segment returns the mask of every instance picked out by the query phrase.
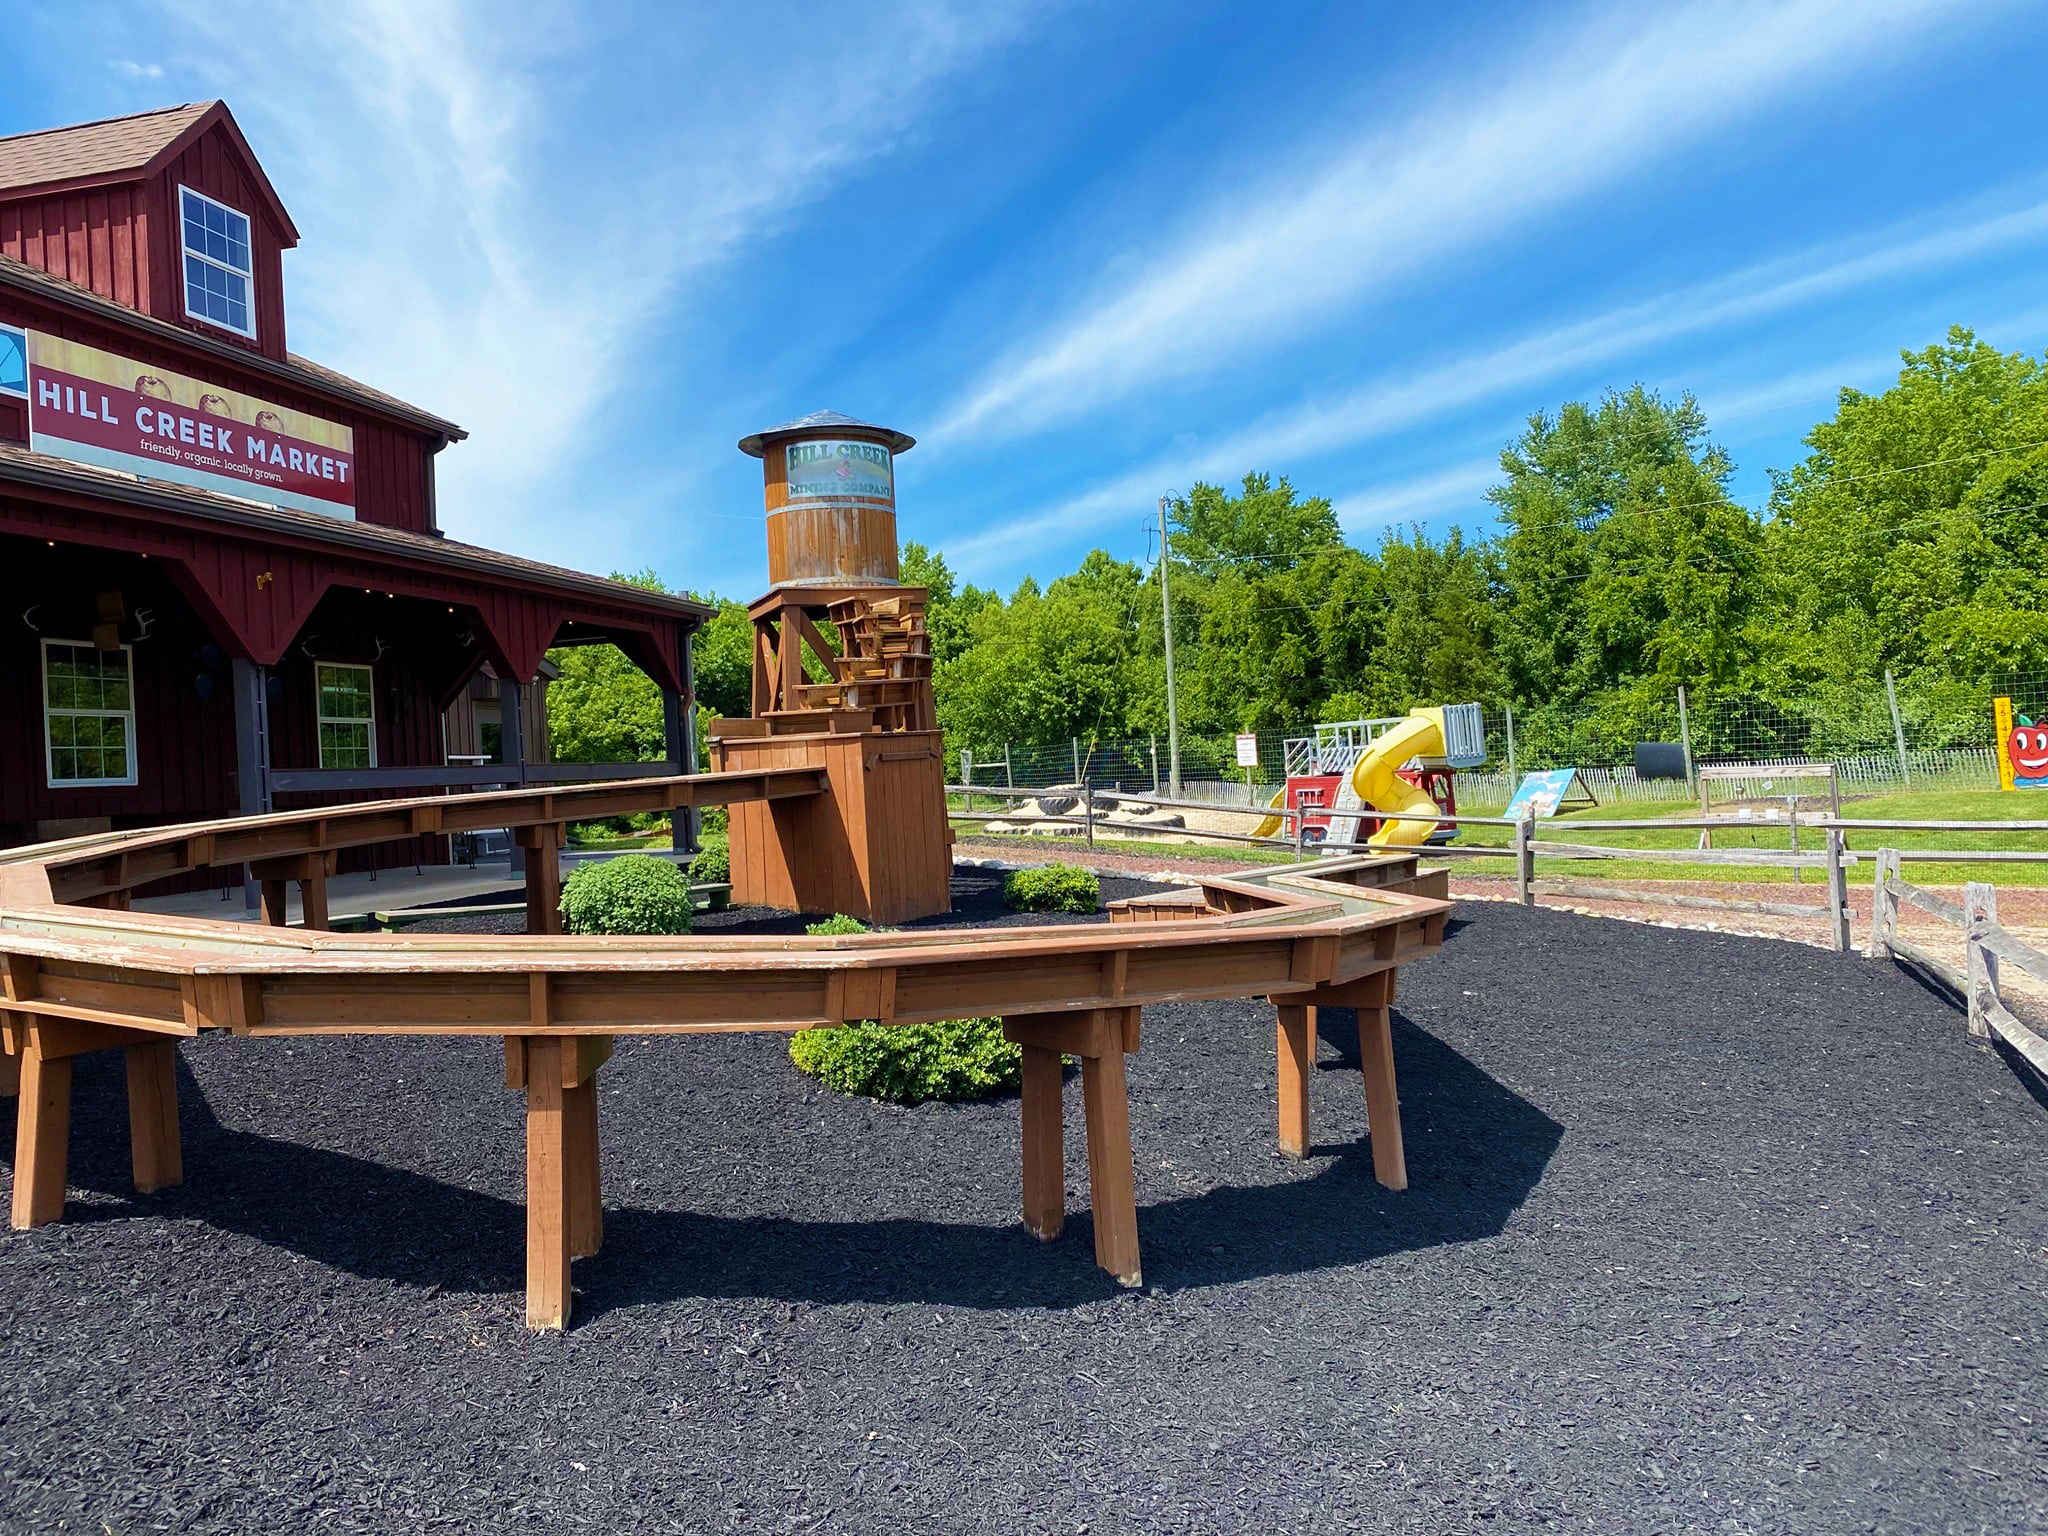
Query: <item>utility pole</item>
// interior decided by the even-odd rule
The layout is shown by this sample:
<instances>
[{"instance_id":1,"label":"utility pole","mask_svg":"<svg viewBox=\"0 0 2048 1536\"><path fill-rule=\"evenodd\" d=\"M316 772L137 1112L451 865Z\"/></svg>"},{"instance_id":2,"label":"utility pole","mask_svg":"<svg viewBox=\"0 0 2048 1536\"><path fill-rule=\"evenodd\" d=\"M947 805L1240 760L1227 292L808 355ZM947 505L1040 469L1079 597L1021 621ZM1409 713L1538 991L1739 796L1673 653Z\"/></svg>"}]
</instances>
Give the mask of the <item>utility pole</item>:
<instances>
[{"instance_id":1,"label":"utility pole","mask_svg":"<svg viewBox=\"0 0 2048 1536\"><path fill-rule=\"evenodd\" d=\"M1167 497L1161 496L1158 501L1160 544L1160 578L1164 635L1165 679L1169 735L1169 791L1172 798L1178 799L1182 792L1180 744L1178 726L1174 660L1173 623L1171 614L1169 576L1170 558L1167 529Z\"/></svg>"}]
</instances>

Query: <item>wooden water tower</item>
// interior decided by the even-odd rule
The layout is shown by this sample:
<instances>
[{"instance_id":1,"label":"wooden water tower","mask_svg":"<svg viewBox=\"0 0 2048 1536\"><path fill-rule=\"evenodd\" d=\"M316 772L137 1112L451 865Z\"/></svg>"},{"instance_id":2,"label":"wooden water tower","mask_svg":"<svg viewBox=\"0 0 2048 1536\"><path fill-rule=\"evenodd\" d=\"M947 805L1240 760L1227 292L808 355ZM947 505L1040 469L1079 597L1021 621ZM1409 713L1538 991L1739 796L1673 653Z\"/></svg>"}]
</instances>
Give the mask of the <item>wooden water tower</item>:
<instances>
[{"instance_id":1,"label":"wooden water tower","mask_svg":"<svg viewBox=\"0 0 2048 1536\"><path fill-rule=\"evenodd\" d=\"M739 448L763 461L771 590L749 606L755 632L750 719L712 722L711 749L715 769L814 766L827 770L832 793L807 799L735 804L731 809L733 900L893 923L950 910L951 834L946 819L942 736L936 726L923 588L901 586L896 543L894 457L915 445L909 435L825 411L742 439Z\"/></svg>"}]
</instances>

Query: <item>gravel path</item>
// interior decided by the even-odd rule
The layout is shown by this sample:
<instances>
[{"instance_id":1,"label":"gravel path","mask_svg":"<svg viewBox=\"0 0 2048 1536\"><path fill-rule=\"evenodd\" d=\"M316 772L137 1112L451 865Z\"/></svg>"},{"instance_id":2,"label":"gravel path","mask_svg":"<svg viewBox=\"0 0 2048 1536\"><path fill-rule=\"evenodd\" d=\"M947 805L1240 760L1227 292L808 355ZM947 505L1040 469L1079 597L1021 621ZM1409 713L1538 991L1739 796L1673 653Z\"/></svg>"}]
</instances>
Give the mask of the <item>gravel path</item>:
<instances>
[{"instance_id":1,"label":"gravel path","mask_svg":"<svg viewBox=\"0 0 2048 1536\"><path fill-rule=\"evenodd\" d=\"M1413 1187L1393 1195L1372 1182L1355 1057L1327 1019L1309 1160L1274 1155L1271 1009L1229 1003L1150 1009L1131 1081L1147 1293L1122 1295L1091 1264L1083 1162L1071 1146L1068 1233L1045 1248L1016 1222L1016 1103L898 1110L826 1096L792 1071L775 1036L623 1041L604 1078L606 1250L577 1266L578 1327L559 1337L521 1327L521 1115L493 1045L427 1040L197 1041L183 1048L187 1187L138 1201L128 1195L119 1062L79 1063L70 1222L0 1239L0 1529L37 1532L808 1531L1081 1532L2019 1532L2048 1530L2048 1114L2002 1061L1966 1046L1956 1016L1898 971L1791 945L1486 904L1468 906L1442 955L1404 973L1396 1033Z\"/></svg>"}]
</instances>

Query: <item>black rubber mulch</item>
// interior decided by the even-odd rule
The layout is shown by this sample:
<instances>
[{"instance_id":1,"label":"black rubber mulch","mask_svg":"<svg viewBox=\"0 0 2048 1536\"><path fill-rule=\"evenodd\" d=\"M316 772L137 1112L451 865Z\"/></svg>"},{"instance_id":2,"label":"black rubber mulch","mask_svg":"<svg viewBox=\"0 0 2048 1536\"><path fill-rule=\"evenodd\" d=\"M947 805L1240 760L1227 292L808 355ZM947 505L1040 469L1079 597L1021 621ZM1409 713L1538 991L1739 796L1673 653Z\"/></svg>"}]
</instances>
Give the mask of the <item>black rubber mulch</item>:
<instances>
[{"instance_id":1,"label":"black rubber mulch","mask_svg":"<svg viewBox=\"0 0 2048 1536\"><path fill-rule=\"evenodd\" d=\"M0 1527L36 1531L1153 1531L2024 1532L2048 1525L2048 1115L2001 1060L1966 1046L1958 1016L1894 969L1801 947L1475 903L1441 956L1404 973L1396 1033L1413 1186L1394 1195L1372 1181L1356 1057L1325 1039L1309 1161L1272 1152L1272 1013L1249 1003L1152 1008L1131 1078L1147 1293L1119 1294L1092 1266L1073 1083L1068 1232L1042 1247L1016 1223L1016 1104L892 1109L826 1096L792 1071L778 1037L624 1041L603 1079L607 1244L577 1268L578 1325L564 1337L529 1335L521 1320L521 1117L492 1044L367 1038L295 1043L210 1037L184 1047L187 1187L140 1201L128 1196L119 1062L80 1063L69 1222L0 1240Z\"/></svg>"}]
</instances>

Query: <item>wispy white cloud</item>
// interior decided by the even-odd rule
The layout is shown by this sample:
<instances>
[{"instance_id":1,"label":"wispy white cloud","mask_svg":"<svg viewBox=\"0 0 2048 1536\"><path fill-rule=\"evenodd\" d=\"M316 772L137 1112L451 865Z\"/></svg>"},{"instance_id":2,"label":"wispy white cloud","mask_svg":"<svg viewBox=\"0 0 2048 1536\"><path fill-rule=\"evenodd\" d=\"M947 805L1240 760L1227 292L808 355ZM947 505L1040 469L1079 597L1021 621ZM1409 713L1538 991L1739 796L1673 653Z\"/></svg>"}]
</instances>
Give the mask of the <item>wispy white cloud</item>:
<instances>
[{"instance_id":1,"label":"wispy white cloud","mask_svg":"<svg viewBox=\"0 0 2048 1536\"><path fill-rule=\"evenodd\" d=\"M996 562L1053 534L1071 536L1146 504L1164 487L1234 477L1248 470L1279 472L1317 457L1413 428L1462 408L1632 356L1686 336L1738 326L1882 282L2048 241L2048 201L2030 201L2004 211L1961 220L1944 208L1918 222L1935 232L1880 231L1785 257L1443 363L1390 374L1352 390L1273 413L1237 433L1182 446L1061 503L986 528L974 537L948 545L948 553L962 568ZM1847 377L1815 373L1777 382L1777 396L1823 397ZM1749 401L1730 401L1735 415L1752 408Z\"/></svg>"},{"instance_id":2,"label":"wispy white cloud","mask_svg":"<svg viewBox=\"0 0 2048 1536\"><path fill-rule=\"evenodd\" d=\"M162 78L165 72L161 65L153 62L145 63L127 59L110 60L108 67L117 73L131 79L146 80L154 80Z\"/></svg>"},{"instance_id":3,"label":"wispy white cloud","mask_svg":"<svg viewBox=\"0 0 2048 1536\"><path fill-rule=\"evenodd\" d=\"M1499 456L1469 460L1394 482L1381 483L1332 498L1339 521L1346 534L1354 539L1365 533L1406 522L1423 520L1455 508L1479 509L1486 490L1500 479Z\"/></svg>"},{"instance_id":4,"label":"wispy white cloud","mask_svg":"<svg viewBox=\"0 0 2048 1536\"><path fill-rule=\"evenodd\" d=\"M887 35L885 69L870 48L788 50L787 29L755 10L677 14L675 27L562 0L375 0L350 8L277 9L254 0L166 12L192 71L225 93L290 201L305 239L288 266L293 346L463 423L472 439L441 458L440 508L450 530L594 567L637 560L645 501L592 469L588 455L606 407L699 278L772 233L834 182L914 133L937 84L1027 25L1026 0L987 5L945 0L835 15L835 33ZM617 516L609 523L591 508L609 499Z\"/></svg>"},{"instance_id":5,"label":"wispy white cloud","mask_svg":"<svg viewBox=\"0 0 2048 1536\"><path fill-rule=\"evenodd\" d=\"M1263 187L1207 188L1213 210L1131 279L1097 297L1046 335L1026 338L968 390L933 435L941 440L975 430L982 440L1029 431L1147 387L1206 373L1252 349L1280 346L1337 312L1382 298L1448 255L1497 243L1538 217L1661 161L1716 128L1924 44L1935 23L1967 15L1943 0L1750 0L1746 3L1610 9L1573 33L1531 49L1509 72L1450 83L1431 109L1399 125L1373 125L1320 159L1307 156Z\"/></svg>"}]
</instances>

